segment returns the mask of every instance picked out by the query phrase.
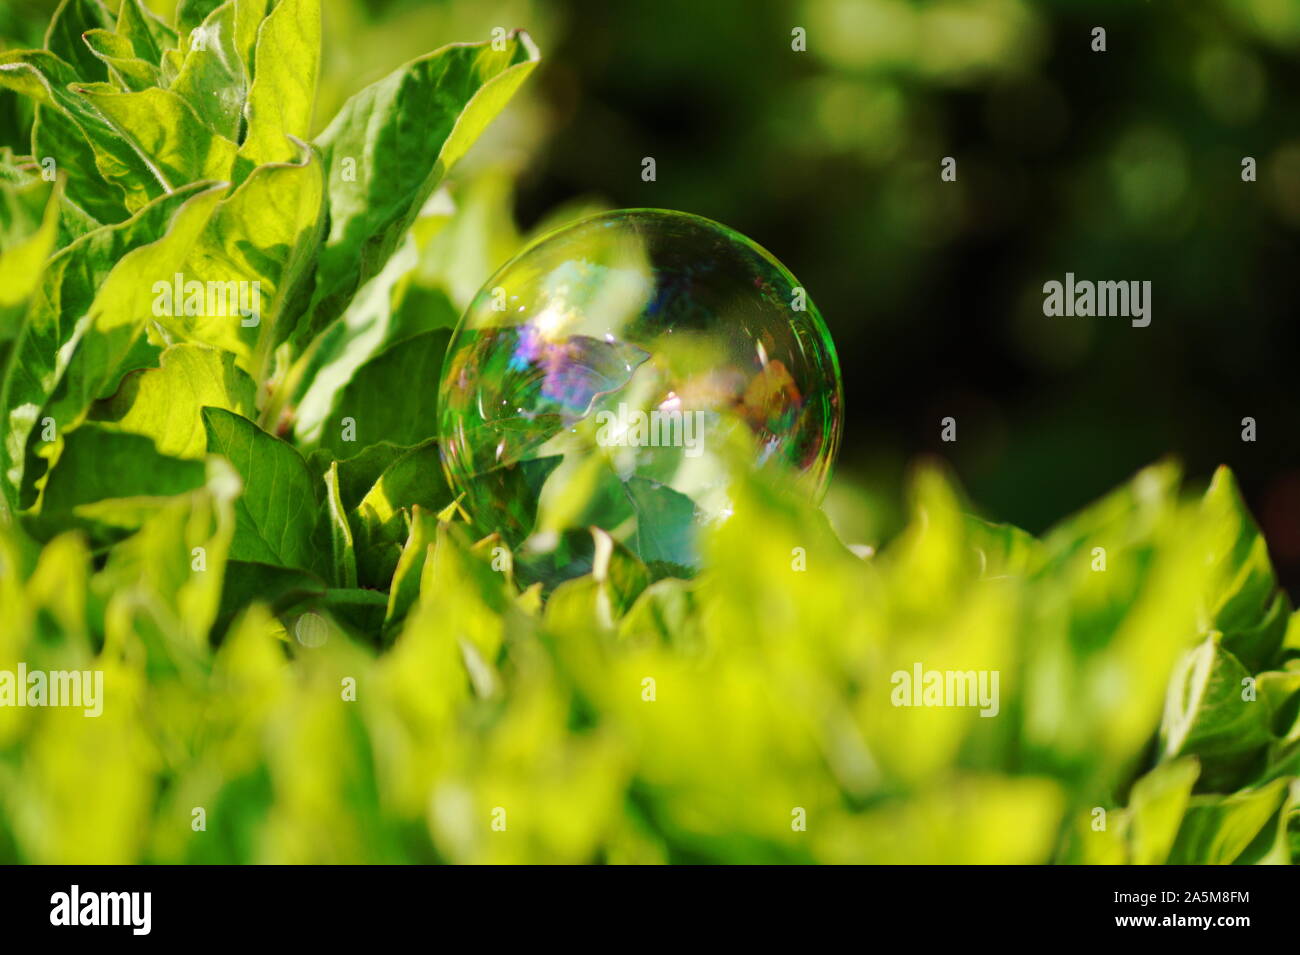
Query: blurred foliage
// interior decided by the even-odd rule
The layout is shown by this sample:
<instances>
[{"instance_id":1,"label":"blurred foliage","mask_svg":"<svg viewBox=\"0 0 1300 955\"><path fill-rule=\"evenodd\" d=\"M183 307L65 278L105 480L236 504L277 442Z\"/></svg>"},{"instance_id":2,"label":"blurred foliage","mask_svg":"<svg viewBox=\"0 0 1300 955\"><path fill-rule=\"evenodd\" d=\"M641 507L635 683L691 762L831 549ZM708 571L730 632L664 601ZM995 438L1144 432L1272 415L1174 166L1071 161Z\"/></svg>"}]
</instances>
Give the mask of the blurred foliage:
<instances>
[{"instance_id":1,"label":"blurred foliage","mask_svg":"<svg viewBox=\"0 0 1300 955\"><path fill-rule=\"evenodd\" d=\"M695 580L659 579L598 531L594 573L559 586L545 602L494 567L493 540L475 546L460 523L417 509L392 594L409 593L409 607L379 638L316 598L274 617L259 602L239 610L220 640L212 639L234 527L237 479L215 458L202 488L175 498L99 562L76 533L54 538L30 567L10 531L2 538L0 577L6 619L0 669L104 669L107 704L97 720L70 709L0 708L0 858L34 862L1047 862L1288 862L1300 848L1300 626L1280 596L1226 470L1203 500L1182 498L1173 466L1153 467L1040 540L969 517L948 479L929 466L914 475L909 528L875 558L863 560L842 546L818 511L748 478L736 485L736 516L709 535L710 570ZM895 708L890 676L920 663L928 669L999 670L1001 707L993 719L968 708ZM206 570L190 573L192 548L206 548ZM207 831L191 831L193 808L205 808ZM1094 546L1106 547L1106 571L1097 572ZM1249 675L1259 694L1246 700L1240 679Z\"/></svg>"},{"instance_id":2,"label":"blurred foliage","mask_svg":"<svg viewBox=\"0 0 1300 955\"><path fill-rule=\"evenodd\" d=\"M209 231L218 190L195 184L150 200L127 224L86 221L23 160L33 115L11 95L0 108L11 149L0 152L0 342L22 339L24 318L50 313L50 341L30 345L29 404L6 409L6 464L32 468L0 515L0 671L102 669L107 700L100 718L61 708L0 706L0 862L1292 862L1300 846L1300 624L1231 472L1219 469L1204 494L1171 463L1158 464L1040 536L976 518L945 469L928 463L900 482L887 440L865 486L841 479L824 514L738 468L732 519L705 534L706 571L691 580L661 575L596 530L568 529L566 541L590 549L592 573L545 591L498 539L474 540L442 481L426 412L387 415L382 387L428 362L483 279L533 235L605 203L648 204L631 171L619 188L574 130L595 123L626 157L661 148L599 101L579 100L572 64L600 63L660 110L664 90L689 91L696 112L668 124L723 123L717 137L670 139L659 169L698 165L653 201L724 219L767 243L776 222L798 222L782 245L832 318L843 355L880 331L884 355L917 356L915 282L943 285L944 258L989 223L975 190L933 191L931 164L956 141L946 111L980 90L1009 137L1031 148L1065 99L1042 72L1055 24L1076 22L1078 3L810 1L801 5L632 5L327 3L321 86L312 128L325 159L350 123L321 132L349 93L445 38L475 38L527 21L556 65L433 195L415 189L374 234L384 254L347 264L355 289L331 285L321 331L287 374L253 342L215 337L162 345L143 334L69 394L52 383L76 321L88 314L121 319L82 337L95 350L134 313L137 270L173 262L180 230ZM1123 198L1129 239L1152 242L1196 196L1179 136L1139 124L1062 180L1081 222L1102 198ZM1291 51L1300 37L1286 6L1254 1L1174 18L1215 48L1196 61L1215 122L1233 123L1252 100L1217 95L1223 75L1262 82L1248 63ZM895 707L893 677L917 667L1000 674L997 716L969 707ZM4 47L39 46L46 4L11 4L0 17ZM810 29L810 57L775 70L752 47L759 34L787 49L792 14ZM275 189L259 195L223 253L273 234ZM367 400L379 427L354 449L333 444L342 410ZM1101 261L1128 248L1102 225L1054 240L1083 242ZM870 190L835 192L835 216L809 200L814 190L858 180L866 169L881 177ZM1045 458L1056 476L1077 460L1045 453L1006 475L1018 494ZM867 304L842 254L845 247L875 256ZM61 439L30 455L36 413L58 411ZM1018 167L962 165L1010 190ZM288 157L275 174L300 184L313 160ZM702 63L738 72L727 84L691 80ZM1004 466L977 420L975 451ZM898 519L888 517L896 484L911 494ZM849 426L873 440L873 410ZM1253 123L1277 108L1260 91ZM1037 115L1029 143L1014 118Z\"/></svg>"}]
</instances>

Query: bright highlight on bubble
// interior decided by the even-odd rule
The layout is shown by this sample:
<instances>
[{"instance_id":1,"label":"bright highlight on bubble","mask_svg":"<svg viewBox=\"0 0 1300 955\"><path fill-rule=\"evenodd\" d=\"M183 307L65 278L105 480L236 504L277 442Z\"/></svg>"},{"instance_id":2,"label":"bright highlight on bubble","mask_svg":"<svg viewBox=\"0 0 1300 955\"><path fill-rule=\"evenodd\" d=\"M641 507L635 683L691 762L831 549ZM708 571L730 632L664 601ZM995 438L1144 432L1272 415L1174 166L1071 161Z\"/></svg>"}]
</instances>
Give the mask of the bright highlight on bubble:
<instances>
[{"instance_id":1,"label":"bright highlight on bubble","mask_svg":"<svg viewBox=\"0 0 1300 955\"><path fill-rule=\"evenodd\" d=\"M589 556L560 546L565 531L595 525L647 562L688 570L696 568L695 531L730 514L728 483L738 454L750 467L778 472L816 501L825 490L840 437L843 398L836 353L822 318L792 275L769 253L732 229L696 216L662 210L626 210L589 217L544 236L500 269L475 297L452 337L444 364L439 401L444 471L477 528L529 553L551 557L547 574L561 578L585 572Z\"/></svg>"}]
</instances>

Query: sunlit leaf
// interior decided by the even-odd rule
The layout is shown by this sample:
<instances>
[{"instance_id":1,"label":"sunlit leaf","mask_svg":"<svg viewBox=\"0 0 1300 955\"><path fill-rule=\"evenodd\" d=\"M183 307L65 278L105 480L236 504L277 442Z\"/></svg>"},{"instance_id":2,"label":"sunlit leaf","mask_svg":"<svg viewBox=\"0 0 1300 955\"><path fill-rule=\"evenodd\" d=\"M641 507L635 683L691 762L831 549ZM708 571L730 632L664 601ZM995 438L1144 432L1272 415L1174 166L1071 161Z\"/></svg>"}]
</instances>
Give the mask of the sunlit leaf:
<instances>
[{"instance_id":1,"label":"sunlit leaf","mask_svg":"<svg viewBox=\"0 0 1300 955\"><path fill-rule=\"evenodd\" d=\"M418 59L352 97L318 139L328 172L330 228L319 262L312 308L300 332L303 340L310 339L339 315L363 284L379 272L441 179L506 104L537 63L537 53L526 33L513 35L503 51L493 50L489 44L453 45Z\"/></svg>"},{"instance_id":2,"label":"sunlit leaf","mask_svg":"<svg viewBox=\"0 0 1300 955\"><path fill-rule=\"evenodd\" d=\"M312 538L317 502L315 485L303 459L294 448L262 431L250 421L234 413L216 408L205 408L202 413L208 441L208 452L227 458L243 480L244 490L236 505L236 531L230 554L232 560L268 563L289 568L311 569L314 563Z\"/></svg>"}]
</instances>

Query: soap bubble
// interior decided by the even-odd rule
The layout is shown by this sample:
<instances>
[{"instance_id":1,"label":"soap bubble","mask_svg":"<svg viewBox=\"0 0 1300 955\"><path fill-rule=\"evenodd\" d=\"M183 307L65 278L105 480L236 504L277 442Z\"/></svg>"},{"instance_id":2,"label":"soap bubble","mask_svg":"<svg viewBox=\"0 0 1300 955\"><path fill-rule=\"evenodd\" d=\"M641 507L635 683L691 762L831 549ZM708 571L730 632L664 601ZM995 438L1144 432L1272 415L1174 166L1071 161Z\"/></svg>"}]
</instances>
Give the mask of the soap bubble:
<instances>
[{"instance_id":1,"label":"soap bubble","mask_svg":"<svg viewBox=\"0 0 1300 955\"><path fill-rule=\"evenodd\" d=\"M524 567L550 565L535 576L561 579L585 572L584 554L566 545L576 528L600 527L643 560L679 573L697 568L697 529L730 515L728 485L739 448L747 466L776 471L817 501L825 490L841 433L842 389L834 347L820 315L792 275L770 254L734 230L698 216L662 210L623 210L582 219L536 241L499 270L475 297L451 338L443 367L439 404L443 467L450 486L481 533L497 532L513 549L523 545Z\"/></svg>"}]
</instances>

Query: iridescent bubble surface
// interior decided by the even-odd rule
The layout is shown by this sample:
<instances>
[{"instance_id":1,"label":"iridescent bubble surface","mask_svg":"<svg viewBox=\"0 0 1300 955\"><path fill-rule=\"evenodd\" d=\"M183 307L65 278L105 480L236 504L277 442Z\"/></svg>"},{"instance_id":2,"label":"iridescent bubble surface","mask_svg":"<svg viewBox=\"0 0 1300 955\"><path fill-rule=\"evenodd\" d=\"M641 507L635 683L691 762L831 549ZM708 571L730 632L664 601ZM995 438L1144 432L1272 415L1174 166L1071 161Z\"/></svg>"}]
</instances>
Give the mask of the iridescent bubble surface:
<instances>
[{"instance_id":1,"label":"iridescent bubble surface","mask_svg":"<svg viewBox=\"0 0 1300 955\"><path fill-rule=\"evenodd\" d=\"M695 532L706 523L725 519L731 507L726 488L737 449L754 468L776 469L816 500L824 492L839 442L843 400L837 357L824 322L796 280L772 255L732 229L696 216L662 210L623 210L580 220L538 240L499 270L475 297L451 339L443 367L439 406L443 464L448 482L481 533L499 532L508 545L544 555L565 531L594 525L604 529L646 562L695 568ZM561 577L583 572L581 558L560 555L552 570Z\"/></svg>"}]
</instances>

